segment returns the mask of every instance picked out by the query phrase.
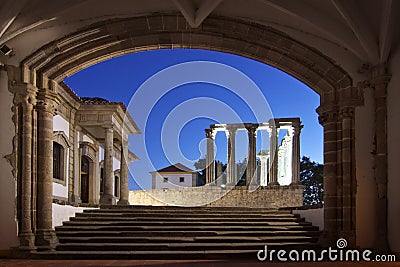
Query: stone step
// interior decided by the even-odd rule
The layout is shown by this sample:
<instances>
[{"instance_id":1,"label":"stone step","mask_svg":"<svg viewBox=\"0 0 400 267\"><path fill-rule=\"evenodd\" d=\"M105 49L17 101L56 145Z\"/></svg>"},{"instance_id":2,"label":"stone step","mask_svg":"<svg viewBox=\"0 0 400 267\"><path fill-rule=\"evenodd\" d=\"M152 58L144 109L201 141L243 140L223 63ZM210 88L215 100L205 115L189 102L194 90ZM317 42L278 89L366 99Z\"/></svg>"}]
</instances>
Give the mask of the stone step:
<instances>
[{"instance_id":1,"label":"stone step","mask_svg":"<svg viewBox=\"0 0 400 267\"><path fill-rule=\"evenodd\" d=\"M278 236L180 236L153 236L131 237L128 236L112 237L97 236L93 237L58 237L61 244L80 243L118 243L122 244L127 243L156 243L160 244L165 243L175 243L173 242L186 243L190 245L196 243L207 243L211 242L216 243L221 243L228 242L232 243L253 242L271 242L275 243L280 242L316 242L318 238L310 236L297 236L293 235L287 236L282 236L276 235Z\"/></svg>"},{"instance_id":2,"label":"stone step","mask_svg":"<svg viewBox=\"0 0 400 267\"><path fill-rule=\"evenodd\" d=\"M236 250L258 250L263 249L266 245L269 247L277 246L286 247L303 244L314 243L301 241L299 242L287 240L287 242L279 240L275 242L273 241L266 242L260 241L248 242L217 242L219 243L213 242L193 243L187 242L166 242L162 243L158 242L152 243L113 243L109 242L105 243L65 243L67 244L60 243L57 247L57 251L144 251L142 250L149 251L151 250L156 251L181 251L216 250L227 250L231 249Z\"/></svg>"},{"instance_id":3,"label":"stone step","mask_svg":"<svg viewBox=\"0 0 400 267\"><path fill-rule=\"evenodd\" d=\"M59 242L56 251L40 252L34 252L33 257L61 259L167 259L193 259L249 257L255 259L258 251L268 245L269 249L308 248L316 247L319 236L319 229L299 216L293 214L289 211L281 211L273 209L233 208L220 207L216 208L204 207L178 207L109 206L99 209L85 210L55 229Z\"/></svg>"},{"instance_id":4,"label":"stone step","mask_svg":"<svg viewBox=\"0 0 400 267\"><path fill-rule=\"evenodd\" d=\"M101 226L105 225L116 226L133 226L137 225L148 226L185 226L189 225L204 226L218 226L222 227L229 226L240 226L244 227L261 226L295 226L293 225L309 226L312 224L308 222L284 221L271 222L260 221L262 222L257 221L253 222L245 221L186 221L134 221L130 220L128 221L68 221L63 223L63 225L68 226L72 225L87 226L96 225Z\"/></svg>"},{"instance_id":5,"label":"stone step","mask_svg":"<svg viewBox=\"0 0 400 267\"><path fill-rule=\"evenodd\" d=\"M84 212L82 213L76 213L75 216L78 217L91 217L89 218L98 217L114 217L118 216L129 217L161 217L165 218L165 215L168 215L168 217L181 217L202 218L206 217L213 218L227 217L232 218L267 218L271 217L288 218L299 217L299 214L279 213L231 213L227 214L215 213L192 213L182 212L178 213L156 212L139 212L135 213L129 212L100 212L92 213Z\"/></svg>"},{"instance_id":6,"label":"stone step","mask_svg":"<svg viewBox=\"0 0 400 267\"><path fill-rule=\"evenodd\" d=\"M98 210L109 211L111 212L115 210L153 210L162 211L164 210L169 211L173 210L174 211L201 211L222 212L231 211L240 212L244 212L248 211L255 212L273 211L282 212L286 212L289 210L281 210L274 208L264 208L242 207L221 207L213 206L215 207L203 206L190 207L180 206L157 206L135 205L124 206L112 205L101 205L101 209L90 209L93 210Z\"/></svg>"},{"instance_id":7,"label":"stone step","mask_svg":"<svg viewBox=\"0 0 400 267\"><path fill-rule=\"evenodd\" d=\"M118 217L112 216L99 216L95 217L71 217L70 221L106 221L114 222L121 221L127 222L140 221L145 223L148 222L152 222L156 221L161 222L222 222L220 223L229 222L289 222L303 222L305 218L293 217L285 218L279 217L269 217L259 218L255 217L241 218L220 217L216 218L204 217L146 217L126 217L122 216Z\"/></svg>"},{"instance_id":8,"label":"stone step","mask_svg":"<svg viewBox=\"0 0 400 267\"><path fill-rule=\"evenodd\" d=\"M249 228L245 228L241 225L237 226L225 225L222 229L221 225L194 225L190 226L186 225L181 226L171 225L157 225L153 226L145 225L128 226L120 225L100 225L94 224L85 226L79 225L68 225L60 226L56 227L56 231L96 231L103 231L118 230L123 232L126 231L144 231L148 230L163 231L195 231L199 230L218 231L223 230L221 229L232 231L243 231L243 229L249 230ZM274 231L278 230L283 231L298 230L317 231L318 227L310 225L291 225L281 226L277 225L273 226L270 225L266 226L252 226L251 230Z\"/></svg>"},{"instance_id":9,"label":"stone step","mask_svg":"<svg viewBox=\"0 0 400 267\"><path fill-rule=\"evenodd\" d=\"M317 229L311 230L290 230L284 231L280 230L260 231L242 231L237 230L235 231L213 231L205 230L183 231L178 230L174 231L164 230L165 231L149 230L127 231L106 231L93 230L85 231L87 230L76 231L71 229L69 230L57 230L57 236L61 239L65 237L94 237L98 236L105 237L116 237L120 236L127 237L136 237L149 236L168 237L172 236L176 237L189 236L244 236L273 236L271 237L280 236L317 236L321 233Z\"/></svg>"}]
</instances>

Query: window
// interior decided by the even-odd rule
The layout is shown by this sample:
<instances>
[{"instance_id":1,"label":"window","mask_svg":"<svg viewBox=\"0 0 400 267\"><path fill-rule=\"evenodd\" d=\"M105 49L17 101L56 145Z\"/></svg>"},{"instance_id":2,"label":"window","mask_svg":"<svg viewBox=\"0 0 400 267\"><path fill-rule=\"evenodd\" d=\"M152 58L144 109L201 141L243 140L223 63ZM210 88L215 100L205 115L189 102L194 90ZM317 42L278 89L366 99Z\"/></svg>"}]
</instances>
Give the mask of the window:
<instances>
[{"instance_id":1,"label":"window","mask_svg":"<svg viewBox=\"0 0 400 267\"><path fill-rule=\"evenodd\" d=\"M180 183L184 183L185 182L185 178L183 177L179 177L179 181Z\"/></svg>"},{"instance_id":2,"label":"window","mask_svg":"<svg viewBox=\"0 0 400 267\"><path fill-rule=\"evenodd\" d=\"M53 177L56 179L60 180L64 180L64 150L63 146L56 142L53 142Z\"/></svg>"},{"instance_id":3,"label":"window","mask_svg":"<svg viewBox=\"0 0 400 267\"><path fill-rule=\"evenodd\" d=\"M120 177L116 176L115 177L114 184L115 182L114 189L114 196L119 197L120 189L120 185L119 178Z\"/></svg>"},{"instance_id":4,"label":"window","mask_svg":"<svg viewBox=\"0 0 400 267\"><path fill-rule=\"evenodd\" d=\"M163 177L163 182L166 183L168 182L168 177Z\"/></svg>"}]
</instances>

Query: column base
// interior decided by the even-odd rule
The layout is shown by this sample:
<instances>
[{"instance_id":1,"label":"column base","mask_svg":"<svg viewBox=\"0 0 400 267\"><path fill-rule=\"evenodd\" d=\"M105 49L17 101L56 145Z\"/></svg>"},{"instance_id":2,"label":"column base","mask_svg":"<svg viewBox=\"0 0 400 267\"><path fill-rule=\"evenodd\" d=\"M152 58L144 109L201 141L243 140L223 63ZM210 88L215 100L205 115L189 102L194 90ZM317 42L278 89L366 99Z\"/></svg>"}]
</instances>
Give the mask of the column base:
<instances>
[{"instance_id":1,"label":"column base","mask_svg":"<svg viewBox=\"0 0 400 267\"><path fill-rule=\"evenodd\" d=\"M17 248L18 250L27 251L31 251L36 249L35 242L35 237L33 233L21 233L19 236L19 247Z\"/></svg>"},{"instance_id":2,"label":"column base","mask_svg":"<svg viewBox=\"0 0 400 267\"><path fill-rule=\"evenodd\" d=\"M70 201L76 203L82 203L82 201L80 197L81 196L73 195L72 194L71 199Z\"/></svg>"},{"instance_id":3,"label":"column base","mask_svg":"<svg viewBox=\"0 0 400 267\"><path fill-rule=\"evenodd\" d=\"M271 182L267 185L270 186L280 186L279 182L275 181L277 182Z\"/></svg>"},{"instance_id":4,"label":"column base","mask_svg":"<svg viewBox=\"0 0 400 267\"><path fill-rule=\"evenodd\" d=\"M58 240L54 230L50 229L52 230L37 230L36 239L36 245L38 250L55 250L55 249L58 244Z\"/></svg>"},{"instance_id":5,"label":"column base","mask_svg":"<svg viewBox=\"0 0 400 267\"><path fill-rule=\"evenodd\" d=\"M117 205L130 205L130 204L128 200L122 200L122 199L118 201Z\"/></svg>"},{"instance_id":6,"label":"column base","mask_svg":"<svg viewBox=\"0 0 400 267\"><path fill-rule=\"evenodd\" d=\"M115 197L112 195L108 195L104 194L101 198L100 200L100 204L103 205L115 205L116 203Z\"/></svg>"}]
</instances>

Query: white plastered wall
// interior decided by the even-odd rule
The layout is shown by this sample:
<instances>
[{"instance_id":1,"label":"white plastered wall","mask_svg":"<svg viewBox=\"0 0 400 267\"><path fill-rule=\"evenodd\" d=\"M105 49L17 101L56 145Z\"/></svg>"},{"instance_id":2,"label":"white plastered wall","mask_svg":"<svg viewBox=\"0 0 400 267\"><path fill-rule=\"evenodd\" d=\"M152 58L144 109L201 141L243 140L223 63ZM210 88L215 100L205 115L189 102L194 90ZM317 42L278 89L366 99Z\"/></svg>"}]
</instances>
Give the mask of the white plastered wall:
<instances>
[{"instance_id":1,"label":"white plastered wall","mask_svg":"<svg viewBox=\"0 0 400 267\"><path fill-rule=\"evenodd\" d=\"M167 189L179 187L192 187L192 174L190 173L182 173L180 174L165 174L159 175L161 174L156 174L156 189ZM180 184L179 179L180 177L184 177L184 182ZM168 177L168 182L164 182L164 177Z\"/></svg>"},{"instance_id":2,"label":"white plastered wall","mask_svg":"<svg viewBox=\"0 0 400 267\"><path fill-rule=\"evenodd\" d=\"M0 186L1 190L0 199L0 227L1 231L0 246L0 255L11 247L18 246L17 231L17 225L15 217L16 203L16 196L15 192L16 188L16 181L12 173L12 167L9 162L5 158L5 156L11 153L13 148L12 141L14 136L15 130L12 118L13 114L11 109L13 101L13 95L8 90L8 82L7 73L4 71L0 71L0 121L2 129L1 131L0 146L0 167L1 171L0 180Z\"/></svg>"},{"instance_id":3,"label":"white plastered wall","mask_svg":"<svg viewBox=\"0 0 400 267\"><path fill-rule=\"evenodd\" d=\"M400 71L398 64L400 61L400 49L399 49L393 53L391 61L389 64L389 71L392 75L387 92L387 102L388 110L387 108L388 122L387 126L388 128L388 236L390 248L394 252L400 257L400 229L399 225L400 221L400 159L399 155L400 147Z\"/></svg>"},{"instance_id":4,"label":"white plastered wall","mask_svg":"<svg viewBox=\"0 0 400 267\"><path fill-rule=\"evenodd\" d=\"M64 172L65 176L65 184L66 185L55 182L53 182L53 195L59 198L67 200L68 198L68 184L69 176L68 178L69 170L69 157L70 149L67 149L67 151L66 158L64 163L65 168ZM53 131L62 131L69 139L69 122L61 116L60 115L56 115L53 119Z\"/></svg>"},{"instance_id":5,"label":"white plastered wall","mask_svg":"<svg viewBox=\"0 0 400 267\"><path fill-rule=\"evenodd\" d=\"M374 94L373 89L367 88L364 92L364 105L356 108L355 115L355 131L356 169L357 190L356 199L356 241L357 245L363 248L371 248L373 247L376 235L376 206L377 194L373 168L374 160L372 153L371 153L374 149Z\"/></svg>"}]
</instances>

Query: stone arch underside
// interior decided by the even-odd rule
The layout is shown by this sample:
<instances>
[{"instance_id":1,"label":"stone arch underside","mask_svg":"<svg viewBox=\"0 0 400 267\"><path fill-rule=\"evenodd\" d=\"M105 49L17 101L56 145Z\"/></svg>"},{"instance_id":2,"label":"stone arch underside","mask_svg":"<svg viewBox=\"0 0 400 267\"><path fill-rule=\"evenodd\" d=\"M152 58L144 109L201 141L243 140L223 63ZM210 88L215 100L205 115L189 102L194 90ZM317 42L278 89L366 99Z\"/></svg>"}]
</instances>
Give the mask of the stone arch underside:
<instances>
[{"instance_id":1,"label":"stone arch underside","mask_svg":"<svg viewBox=\"0 0 400 267\"><path fill-rule=\"evenodd\" d=\"M291 38L287 35L270 27L240 20L222 17L208 17L199 28L194 29L189 26L183 16L174 14L165 14L106 21L94 24L77 32L44 46L22 62L23 72L23 81L33 84L39 88L52 88L51 81L60 82L66 77L96 63L125 54L155 49L192 48L220 51L239 55L262 62L277 68L295 77L320 94L322 103L328 100L327 95L331 99L336 98L335 93L336 89L352 86L352 79L344 70L330 59L314 49Z\"/></svg>"},{"instance_id":2,"label":"stone arch underside","mask_svg":"<svg viewBox=\"0 0 400 267\"><path fill-rule=\"evenodd\" d=\"M123 54L154 49L194 48L220 51L239 55L262 62L277 68L297 78L318 93L321 98L321 105L318 109L320 121L324 128L324 138L325 230L329 244L339 236L345 236L353 245L355 241L355 196L356 192L354 127L355 123L354 108L363 104L362 90L365 85L361 84L354 85L351 76L332 60L316 50L291 38L286 34L266 26L231 18L210 16L202 24L199 28L194 29L189 26L183 16L175 14L157 14L133 18L106 21L94 24L44 46L23 61L18 72L9 71L11 92L14 84L27 84L36 88L38 99L43 108L38 110L39 114L45 114L47 120L51 120L52 107L57 105L57 84L66 77L94 64Z\"/></svg>"}]
</instances>

